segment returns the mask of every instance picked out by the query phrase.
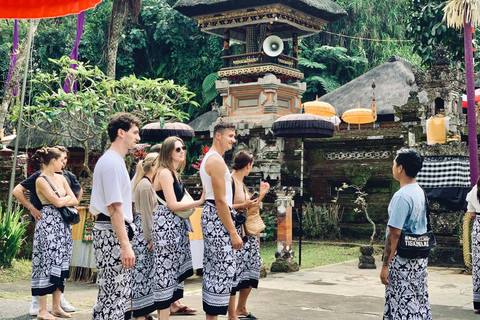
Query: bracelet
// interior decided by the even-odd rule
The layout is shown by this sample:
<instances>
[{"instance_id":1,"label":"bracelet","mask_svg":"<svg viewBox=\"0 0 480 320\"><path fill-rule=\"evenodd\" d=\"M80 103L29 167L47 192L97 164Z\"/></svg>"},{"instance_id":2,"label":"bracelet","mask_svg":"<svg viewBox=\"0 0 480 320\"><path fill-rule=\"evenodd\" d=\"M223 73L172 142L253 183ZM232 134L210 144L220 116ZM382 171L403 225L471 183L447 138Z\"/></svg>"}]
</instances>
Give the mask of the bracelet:
<instances>
[{"instance_id":1,"label":"bracelet","mask_svg":"<svg viewBox=\"0 0 480 320\"><path fill-rule=\"evenodd\" d=\"M32 207L34 205L32 204L31 204L28 208L29 211Z\"/></svg>"}]
</instances>

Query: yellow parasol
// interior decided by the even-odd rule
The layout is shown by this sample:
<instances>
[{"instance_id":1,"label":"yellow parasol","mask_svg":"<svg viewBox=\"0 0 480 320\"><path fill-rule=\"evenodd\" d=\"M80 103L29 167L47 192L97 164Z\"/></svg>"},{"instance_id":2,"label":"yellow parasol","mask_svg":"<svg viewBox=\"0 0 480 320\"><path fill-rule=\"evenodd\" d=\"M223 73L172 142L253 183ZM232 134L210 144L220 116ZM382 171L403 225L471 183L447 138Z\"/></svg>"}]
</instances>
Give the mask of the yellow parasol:
<instances>
[{"instance_id":1,"label":"yellow parasol","mask_svg":"<svg viewBox=\"0 0 480 320\"><path fill-rule=\"evenodd\" d=\"M326 102L320 101L318 101L318 96L317 96L315 101L310 101L303 104L304 110L305 108L305 113L312 114L329 118L329 117L333 117L336 113L335 109L333 106Z\"/></svg>"}]
</instances>

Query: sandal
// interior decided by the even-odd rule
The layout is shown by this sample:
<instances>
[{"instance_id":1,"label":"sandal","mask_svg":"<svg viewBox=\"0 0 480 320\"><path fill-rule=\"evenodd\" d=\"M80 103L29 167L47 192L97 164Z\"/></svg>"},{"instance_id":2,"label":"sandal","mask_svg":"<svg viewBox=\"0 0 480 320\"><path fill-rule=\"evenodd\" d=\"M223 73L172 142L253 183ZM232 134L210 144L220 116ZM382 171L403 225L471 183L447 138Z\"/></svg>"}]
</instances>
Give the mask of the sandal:
<instances>
[{"instance_id":1,"label":"sandal","mask_svg":"<svg viewBox=\"0 0 480 320\"><path fill-rule=\"evenodd\" d=\"M240 319L259 319L250 312L248 315L238 315L236 316Z\"/></svg>"},{"instance_id":2,"label":"sandal","mask_svg":"<svg viewBox=\"0 0 480 320\"><path fill-rule=\"evenodd\" d=\"M480 310L476 309L474 309L474 313L476 314L480 314Z\"/></svg>"}]
</instances>

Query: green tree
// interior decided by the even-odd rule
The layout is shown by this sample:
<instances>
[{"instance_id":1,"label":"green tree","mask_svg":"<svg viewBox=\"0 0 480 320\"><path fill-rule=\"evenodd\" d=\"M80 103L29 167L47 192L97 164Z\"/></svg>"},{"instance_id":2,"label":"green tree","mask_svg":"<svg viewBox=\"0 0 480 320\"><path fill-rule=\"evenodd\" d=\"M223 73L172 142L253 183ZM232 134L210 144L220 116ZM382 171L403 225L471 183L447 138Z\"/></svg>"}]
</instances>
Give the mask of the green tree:
<instances>
[{"instance_id":1,"label":"green tree","mask_svg":"<svg viewBox=\"0 0 480 320\"><path fill-rule=\"evenodd\" d=\"M180 121L188 119L188 114L178 110L183 104L199 105L191 99L195 96L184 87L175 84L171 81L160 79L139 79L134 76L123 78L118 81L106 76L100 69L83 63L74 61L65 56L57 61L52 60L60 69L58 73L54 71L50 73L37 73L34 80L36 89L32 105L25 107L26 116L21 120L25 127L34 129L46 133L70 138L80 144L85 151L84 168L91 175L88 165L89 151L99 146L101 136L105 131L108 117L117 112L128 112L134 114L144 123L156 120L164 123L166 119L174 121ZM74 77L77 84L77 90L66 93L62 88L65 77ZM13 121L18 120L18 107L11 116ZM78 63L78 70L70 70L71 63Z\"/></svg>"},{"instance_id":2,"label":"green tree","mask_svg":"<svg viewBox=\"0 0 480 320\"><path fill-rule=\"evenodd\" d=\"M362 56L368 59L369 63L369 69L377 66L387 61L391 55L403 54L402 58L412 61L418 58L407 49L410 45L405 35L405 24L404 22L410 0L386 0L382 1L374 0L333 0L338 4L347 10L348 15L340 20L327 24L323 29L329 32L349 36L343 37L323 32L318 35L321 45L338 46L347 48L347 54L351 56ZM382 41L372 41L366 39L377 39ZM403 40L407 42L395 42L399 40Z\"/></svg>"},{"instance_id":3,"label":"green tree","mask_svg":"<svg viewBox=\"0 0 480 320\"><path fill-rule=\"evenodd\" d=\"M445 6L445 2L441 0L428 1L424 0L411 0L408 10L410 14L407 16L406 35L408 38L413 40L411 47L412 51L418 54L422 59L422 63L428 67L433 66L434 57L434 53L441 43L447 48L451 55L452 61L463 61L464 53L463 34L457 30L448 27L442 21L444 15L443 10Z\"/></svg>"},{"instance_id":4,"label":"green tree","mask_svg":"<svg viewBox=\"0 0 480 320\"><path fill-rule=\"evenodd\" d=\"M316 95L320 96L337 88L363 73L368 66L368 62L366 58L357 56L353 57L346 55L347 49L342 47L319 46L313 41L299 41L299 54L300 58L299 65L300 70L305 74L305 80L307 83L307 90L304 96L306 101L314 100Z\"/></svg>"}]
</instances>

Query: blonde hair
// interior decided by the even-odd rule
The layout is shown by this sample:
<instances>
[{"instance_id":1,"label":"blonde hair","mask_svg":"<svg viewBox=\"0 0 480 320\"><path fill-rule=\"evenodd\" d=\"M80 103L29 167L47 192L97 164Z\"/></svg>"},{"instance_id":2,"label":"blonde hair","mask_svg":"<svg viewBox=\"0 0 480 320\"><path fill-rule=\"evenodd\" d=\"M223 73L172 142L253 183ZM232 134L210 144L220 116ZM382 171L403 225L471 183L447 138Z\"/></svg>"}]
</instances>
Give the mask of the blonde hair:
<instances>
[{"instance_id":1,"label":"blonde hair","mask_svg":"<svg viewBox=\"0 0 480 320\"><path fill-rule=\"evenodd\" d=\"M147 154L144 160L139 161L136 172L134 180L133 189L134 192L138 184L153 167L156 172L156 168L158 167L158 160L159 154L157 153L152 152L152 153Z\"/></svg>"},{"instance_id":2,"label":"blonde hair","mask_svg":"<svg viewBox=\"0 0 480 320\"><path fill-rule=\"evenodd\" d=\"M182 139L176 136L172 136L167 138L163 143L160 151L159 158L159 170L166 168L173 172L177 171L180 173L182 173L186 165L186 153L184 160L179 167L180 168L175 168L173 164L171 154L175 149L175 142L180 141L183 147L185 145Z\"/></svg>"}]
</instances>

